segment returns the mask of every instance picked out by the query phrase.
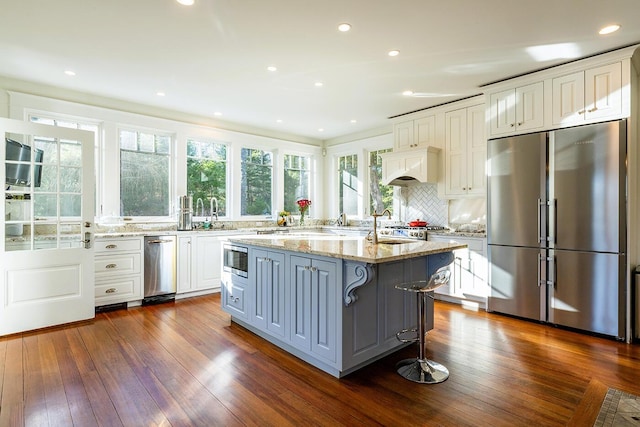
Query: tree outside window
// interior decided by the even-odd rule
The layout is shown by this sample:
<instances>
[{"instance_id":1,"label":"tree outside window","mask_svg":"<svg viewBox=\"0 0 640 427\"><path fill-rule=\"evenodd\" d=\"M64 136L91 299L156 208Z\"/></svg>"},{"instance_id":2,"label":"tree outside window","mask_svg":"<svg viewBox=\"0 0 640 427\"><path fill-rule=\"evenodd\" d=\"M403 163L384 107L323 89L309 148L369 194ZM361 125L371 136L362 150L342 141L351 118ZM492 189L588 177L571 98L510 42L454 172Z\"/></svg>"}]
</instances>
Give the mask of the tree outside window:
<instances>
[{"instance_id":1,"label":"tree outside window","mask_svg":"<svg viewBox=\"0 0 640 427\"><path fill-rule=\"evenodd\" d=\"M272 211L272 153L257 149L241 148L241 215L271 215Z\"/></svg>"},{"instance_id":2,"label":"tree outside window","mask_svg":"<svg viewBox=\"0 0 640 427\"><path fill-rule=\"evenodd\" d=\"M370 199L370 204L371 212L375 211L379 213L387 209L392 209L393 205L393 187L382 184L382 162L380 154L389 152L393 149L385 149L383 150L371 151L369 157L369 165Z\"/></svg>"},{"instance_id":3,"label":"tree outside window","mask_svg":"<svg viewBox=\"0 0 640 427\"><path fill-rule=\"evenodd\" d=\"M284 154L284 210L289 212L298 213L298 206L295 202L300 199L309 199L310 175L310 160L308 157Z\"/></svg>"},{"instance_id":4,"label":"tree outside window","mask_svg":"<svg viewBox=\"0 0 640 427\"><path fill-rule=\"evenodd\" d=\"M121 130L120 135L120 184L121 216L170 216L170 171L171 137L167 135L162 135L125 130Z\"/></svg>"},{"instance_id":5,"label":"tree outside window","mask_svg":"<svg viewBox=\"0 0 640 427\"><path fill-rule=\"evenodd\" d=\"M227 145L208 141L201 141L190 139L187 142L187 193L193 196L194 205L198 199L203 199L205 210L205 215L212 216L210 210L212 197L216 198L218 202L218 216L226 216L227 196Z\"/></svg>"},{"instance_id":6,"label":"tree outside window","mask_svg":"<svg viewBox=\"0 0 640 427\"><path fill-rule=\"evenodd\" d=\"M358 201L359 197L358 190L358 158L357 154L350 155L339 157L338 162L338 172L339 176L338 180L339 186L339 211L348 215L358 215Z\"/></svg>"}]
</instances>

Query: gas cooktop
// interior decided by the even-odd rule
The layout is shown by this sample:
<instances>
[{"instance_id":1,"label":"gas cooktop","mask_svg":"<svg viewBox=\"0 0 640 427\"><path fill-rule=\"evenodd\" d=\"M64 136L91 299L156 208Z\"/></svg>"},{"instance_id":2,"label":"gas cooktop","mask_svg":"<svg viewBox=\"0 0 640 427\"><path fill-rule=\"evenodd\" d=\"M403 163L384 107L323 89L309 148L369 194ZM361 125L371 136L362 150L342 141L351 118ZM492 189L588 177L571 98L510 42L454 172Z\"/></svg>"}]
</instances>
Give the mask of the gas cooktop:
<instances>
[{"instance_id":1,"label":"gas cooktop","mask_svg":"<svg viewBox=\"0 0 640 427\"><path fill-rule=\"evenodd\" d=\"M447 227L434 225L429 225L421 227L411 227L407 225L395 225L393 226L385 226L379 230L379 235L384 236L394 236L401 237L410 238L418 240L427 240L427 231L445 230Z\"/></svg>"}]
</instances>

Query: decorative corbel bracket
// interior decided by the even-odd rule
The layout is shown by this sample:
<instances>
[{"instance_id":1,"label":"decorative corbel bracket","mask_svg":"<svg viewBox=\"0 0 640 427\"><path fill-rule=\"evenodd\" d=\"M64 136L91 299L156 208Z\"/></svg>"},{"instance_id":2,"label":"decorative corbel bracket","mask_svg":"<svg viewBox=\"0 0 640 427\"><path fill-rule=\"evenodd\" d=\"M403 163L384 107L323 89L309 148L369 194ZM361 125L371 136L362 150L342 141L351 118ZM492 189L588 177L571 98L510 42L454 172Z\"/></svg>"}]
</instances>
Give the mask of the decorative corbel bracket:
<instances>
[{"instance_id":1,"label":"decorative corbel bracket","mask_svg":"<svg viewBox=\"0 0 640 427\"><path fill-rule=\"evenodd\" d=\"M354 303L358 298L356 292L355 294L356 289L370 282L375 277L375 270L373 264L344 261L344 282L346 285L343 291L343 297L345 306L348 306Z\"/></svg>"}]
</instances>

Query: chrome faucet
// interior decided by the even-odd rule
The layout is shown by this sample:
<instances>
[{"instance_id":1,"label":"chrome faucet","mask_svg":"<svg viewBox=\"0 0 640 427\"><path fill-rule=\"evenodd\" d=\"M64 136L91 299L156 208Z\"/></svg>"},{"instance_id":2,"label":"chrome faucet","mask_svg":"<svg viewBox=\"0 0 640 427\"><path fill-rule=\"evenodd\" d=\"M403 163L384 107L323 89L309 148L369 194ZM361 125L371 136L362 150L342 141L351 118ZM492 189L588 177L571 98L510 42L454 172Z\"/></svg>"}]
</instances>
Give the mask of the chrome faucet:
<instances>
[{"instance_id":1,"label":"chrome faucet","mask_svg":"<svg viewBox=\"0 0 640 427\"><path fill-rule=\"evenodd\" d=\"M374 218L373 223L372 244L377 244L378 242L377 229L377 218L382 216L387 215L389 220L391 219L391 213L389 209L385 209L382 213L378 214L375 210L372 214L373 218Z\"/></svg>"},{"instance_id":2,"label":"chrome faucet","mask_svg":"<svg viewBox=\"0 0 640 427\"><path fill-rule=\"evenodd\" d=\"M218 202L217 198L213 197L211 197L210 202L210 210L211 220L213 220L214 215L217 221L219 219L218 212Z\"/></svg>"},{"instance_id":3,"label":"chrome faucet","mask_svg":"<svg viewBox=\"0 0 640 427\"><path fill-rule=\"evenodd\" d=\"M198 198L196 202L196 206L194 214L196 215L194 216L198 216L198 206L200 206L201 207L200 214L199 216L204 217L205 214L204 209L204 204L202 198Z\"/></svg>"}]
</instances>

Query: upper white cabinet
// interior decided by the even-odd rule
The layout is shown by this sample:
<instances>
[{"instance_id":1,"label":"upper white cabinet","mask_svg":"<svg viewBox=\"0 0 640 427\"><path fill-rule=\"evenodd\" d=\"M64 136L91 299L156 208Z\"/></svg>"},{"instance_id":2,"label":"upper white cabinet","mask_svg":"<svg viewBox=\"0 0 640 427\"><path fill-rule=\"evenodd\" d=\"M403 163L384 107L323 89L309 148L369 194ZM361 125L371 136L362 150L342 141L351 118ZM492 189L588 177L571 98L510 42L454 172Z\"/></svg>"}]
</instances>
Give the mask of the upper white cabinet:
<instances>
[{"instance_id":1,"label":"upper white cabinet","mask_svg":"<svg viewBox=\"0 0 640 427\"><path fill-rule=\"evenodd\" d=\"M436 139L436 118L434 114L427 116L394 124L394 151L399 151L408 150L416 148L425 148L429 146L437 146Z\"/></svg>"},{"instance_id":2,"label":"upper white cabinet","mask_svg":"<svg viewBox=\"0 0 640 427\"><path fill-rule=\"evenodd\" d=\"M544 82L537 82L532 84L505 90L491 94L489 98L490 136L500 136L520 132L532 131L540 129L544 126L543 108L544 92Z\"/></svg>"},{"instance_id":3,"label":"upper white cabinet","mask_svg":"<svg viewBox=\"0 0 640 427\"><path fill-rule=\"evenodd\" d=\"M553 79L553 86L552 124L558 126L578 124L610 118L616 118L622 114L622 62L617 62L558 77Z\"/></svg>"},{"instance_id":4,"label":"upper white cabinet","mask_svg":"<svg viewBox=\"0 0 640 427\"><path fill-rule=\"evenodd\" d=\"M631 64L631 58L638 46L634 46L576 61L485 86L485 99L487 112L489 138L493 138L562 128L585 124L630 117L631 109L631 76L634 70Z\"/></svg>"},{"instance_id":5,"label":"upper white cabinet","mask_svg":"<svg viewBox=\"0 0 640 427\"><path fill-rule=\"evenodd\" d=\"M445 162L444 197L448 198L471 195L478 196L484 196L486 191L486 147L485 128L486 124L484 103L469 107L456 110L445 113Z\"/></svg>"}]
</instances>

